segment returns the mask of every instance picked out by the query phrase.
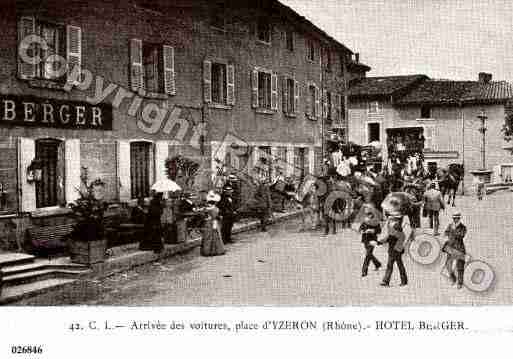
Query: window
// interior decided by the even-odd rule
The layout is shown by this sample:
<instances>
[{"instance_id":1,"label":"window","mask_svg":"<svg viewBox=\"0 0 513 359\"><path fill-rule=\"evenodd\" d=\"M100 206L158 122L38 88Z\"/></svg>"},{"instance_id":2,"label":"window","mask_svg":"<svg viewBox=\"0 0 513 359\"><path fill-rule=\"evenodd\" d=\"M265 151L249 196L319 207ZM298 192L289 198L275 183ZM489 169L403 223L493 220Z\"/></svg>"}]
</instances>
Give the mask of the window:
<instances>
[{"instance_id":1,"label":"window","mask_svg":"<svg viewBox=\"0 0 513 359\"><path fill-rule=\"evenodd\" d=\"M380 142L380 124L378 123L369 123L368 126L368 143L375 142Z\"/></svg>"},{"instance_id":2,"label":"window","mask_svg":"<svg viewBox=\"0 0 513 359\"><path fill-rule=\"evenodd\" d=\"M218 29L225 29L226 24L225 21L225 13L226 9L224 3L218 3L212 8L211 15L211 26Z\"/></svg>"},{"instance_id":3,"label":"window","mask_svg":"<svg viewBox=\"0 0 513 359\"><path fill-rule=\"evenodd\" d=\"M43 61L36 65L36 77L38 78L50 80L55 80L59 78L58 74L60 63L50 60L52 55L56 55L65 57L65 32L63 27L61 26L43 22L38 22L36 25L36 33L48 44L47 48L40 47L36 50Z\"/></svg>"},{"instance_id":4,"label":"window","mask_svg":"<svg viewBox=\"0 0 513 359\"><path fill-rule=\"evenodd\" d=\"M375 114L381 112L381 110L380 105L378 101L374 101L369 103L368 112L371 113Z\"/></svg>"},{"instance_id":5,"label":"window","mask_svg":"<svg viewBox=\"0 0 513 359\"><path fill-rule=\"evenodd\" d=\"M81 62L81 27L60 25L40 20L30 16L23 16L18 21L18 46L30 46L24 49L30 57L36 56L40 57L42 61L36 64L28 63L18 54L18 78L28 80L39 80L50 81L49 85L55 84L55 82L64 82L66 75L72 72L76 67L80 68ZM34 43L28 44L21 41L31 35L36 35L44 39L46 46L42 46ZM65 58L68 64L67 68L63 62L58 59Z\"/></svg>"},{"instance_id":6,"label":"window","mask_svg":"<svg viewBox=\"0 0 513 359\"><path fill-rule=\"evenodd\" d=\"M252 85L252 107L256 109L260 109L262 113L266 113L270 110L274 112L278 110L278 75L269 70L258 68L254 68L251 75Z\"/></svg>"},{"instance_id":7,"label":"window","mask_svg":"<svg viewBox=\"0 0 513 359\"><path fill-rule=\"evenodd\" d=\"M227 104L227 85L226 64L212 63L212 68L211 72L212 78L212 102L220 104Z\"/></svg>"},{"instance_id":8,"label":"window","mask_svg":"<svg viewBox=\"0 0 513 359\"><path fill-rule=\"evenodd\" d=\"M343 95L338 95L339 107L339 115L338 115L340 123L344 123L345 121L345 99Z\"/></svg>"},{"instance_id":9,"label":"window","mask_svg":"<svg viewBox=\"0 0 513 359\"><path fill-rule=\"evenodd\" d=\"M271 26L267 18L260 17L257 23L257 36L258 40L266 43L270 43L271 41Z\"/></svg>"},{"instance_id":10,"label":"window","mask_svg":"<svg viewBox=\"0 0 513 359\"><path fill-rule=\"evenodd\" d=\"M307 46L308 56L308 60L313 61L315 61L315 45L313 41L311 40L309 40Z\"/></svg>"},{"instance_id":11,"label":"window","mask_svg":"<svg viewBox=\"0 0 513 359\"><path fill-rule=\"evenodd\" d=\"M326 70L326 71L331 72L332 68L332 66L331 53L329 49L326 49L325 52Z\"/></svg>"},{"instance_id":12,"label":"window","mask_svg":"<svg viewBox=\"0 0 513 359\"><path fill-rule=\"evenodd\" d=\"M64 176L64 147L62 141L51 139L43 139L35 141L35 147L36 159L42 171L42 176L40 181L36 181L35 187L36 193L36 207L40 208L56 206L62 203L64 199L64 193L62 187Z\"/></svg>"},{"instance_id":13,"label":"window","mask_svg":"<svg viewBox=\"0 0 513 359\"><path fill-rule=\"evenodd\" d=\"M149 197L150 191L150 180L152 143L146 142L132 142L130 145L130 172L131 194L131 198L135 199L143 197Z\"/></svg>"},{"instance_id":14,"label":"window","mask_svg":"<svg viewBox=\"0 0 513 359\"><path fill-rule=\"evenodd\" d=\"M294 34L292 30L286 30L285 35L286 43L286 49L292 52L294 51Z\"/></svg>"},{"instance_id":15,"label":"window","mask_svg":"<svg viewBox=\"0 0 513 359\"><path fill-rule=\"evenodd\" d=\"M163 94L176 95L174 57L174 48L170 46L166 45L144 42L138 39L130 39L130 53L131 71L130 73L131 87L134 92L143 92L151 94Z\"/></svg>"},{"instance_id":16,"label":"window","mask_svg":"<svg viewBox=\"0 0 513 359\"><path fill-rule=\"evenodd\" d=\"M259 103L259 107L271 109L271 73L259 72L258 75L258 91L259 95L258 99Z\"/></svg>"},{"instance_id":17,"label":"window","mask_svg":"<svg viewBox=\"0 0 513 359\"><path fill-rule=\"evenodd\" d=\"M293 113L296 111L294 102L295 88L294 80L292 79L287 79L287 84L286 82L287 90L287 97L286 102L287 106L286 111L288 113Z\"/></svg>"},{"instance_id":18,"label":"window","mask_svg":"<svg viewBox=\"0 0 513 359\"><path fill-rule=\"evenodd\" d=\"M431 117L431 108L427 106L422 106L420 110L421 114L420 115L422 119L430 119Z\"/></svg>"},{"instance_id":19,"label":"window","mask_svg":"<svg viewBox=\"0 0 513 359\"><path fill-rule=\"evenodd\" d=\"M316 115L316 105L315 107L316 99L316 88L314 85L310 85L308 89L308 102L310 106L309 105L308 115L312 117L315 117Z\"/></svg>"},{"instance_id":20,"label":"window","mask_svg":"<svg viewBox=\"0 0 513 359\"><path fill-rule=\"evenodd\" d=\"M326 104L327 108L326 117L328 121L332 121L333 120L332 115L333 106L332 105L332 96L331 92L327 92L326 95Z\"/></svg>"},{"instance_id":21,"label":"window","mask_svg":"<svg viewBox=\"0 0 513 359\"><path fill-rule=\"evenodd\" d=\"M305 176L307 171L306 168L307 163L306 162L306 148L296 148L298 147L294 148L294 174L295 178L299 179L300 181L304 179Z\"/></svg>"},{"instance_id":22,"label":"window","mask_svg":"<svg viewBox=\"0 0 513 359\"><path fill-rule=\"evenodd\" d=\"M163 78L161 70L163 66L162 61L161 46L155 44L143 43L143 64L144 72L143 76L145 89L150 92L159 93L163 92Z\"/></svg>"}]
</instances>

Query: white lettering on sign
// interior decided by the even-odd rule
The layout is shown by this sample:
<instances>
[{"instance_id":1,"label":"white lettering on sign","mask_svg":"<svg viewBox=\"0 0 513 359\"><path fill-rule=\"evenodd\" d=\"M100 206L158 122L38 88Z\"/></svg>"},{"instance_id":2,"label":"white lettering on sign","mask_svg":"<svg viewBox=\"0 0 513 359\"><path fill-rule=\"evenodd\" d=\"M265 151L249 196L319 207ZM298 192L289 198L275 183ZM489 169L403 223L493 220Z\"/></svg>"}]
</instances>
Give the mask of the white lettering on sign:
<instances>
[{"instance_id":1,"label":"white lettering on sign","mask_svg":"<svg viewBox=\"0 0 513 359\"><path fill-rule=\"evenodd\" d=\"M29 122L35 122L34 109L35 104L30 102L23 102L24 108L24 121Z\"/></svg>"},{"instance_id":2,"label":"white lettering on sign","mask_svg":"<svg viewBox=\"0 0 513 359\"><path fill-rule=\"evenodd\" d=\"M46 103L44 104L43 105L43 118L42 122L45 123L54 123L53 112L53 108L51 104Z\"/></svg>"},{"instance_id":3,"label":"white lettering on sign","mask_svg":"<svg viewBox=\"0 0 513 359\"><path fill-rule=\"evenodd\" d=\"M101 114L102 116L101 109L98 107L93 107L92 110L93 117L92 118L92 125L95 126L102 126L102 119Z\"/></svg>"},{"instance_id":4,"label":"white lettering on sign","mask_svg":"<svg viewBox=\"0 0 513 359\"><path fill-rule=\"evenodd\" d=\"M70 119L69 110L69 106L67 105L62 105L59 112L60 116L60 120L62 124L66 124L68 123ZM65 113L64 111L65 109Z\"/></svg>"},{"instance_id":5,"label":"white lettering on sign","mask_svg":"<svg viewBox=\"0 0 513 359\"><path fill-rule=\"evenodd\" d=\"M4 118L2 119L10 121L14 120L16 115L15 110L15 102L11 100L4 100Z\"/></svg>"},{"instance_id":6,"label":"white lettering on sign","mask_svg":"<svg viewBox=\"0 0 513 359\"><path fill-rule=\"evenodd\" d=\"M76 106L76 124L79 125L85 125L85 117L84 119L85 107L83 106Z\"/></svg>"}]
</instances>

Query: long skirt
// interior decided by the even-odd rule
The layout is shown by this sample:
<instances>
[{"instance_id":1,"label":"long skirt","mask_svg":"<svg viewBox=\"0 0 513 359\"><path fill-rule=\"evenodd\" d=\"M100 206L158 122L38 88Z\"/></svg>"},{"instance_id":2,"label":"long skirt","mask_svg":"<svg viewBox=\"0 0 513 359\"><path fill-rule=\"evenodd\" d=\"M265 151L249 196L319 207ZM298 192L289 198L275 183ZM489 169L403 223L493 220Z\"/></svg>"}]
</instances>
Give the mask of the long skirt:
<instances>
[{"instance_id":1,"label":"long skirt","mask_svg":"<svg viewBox=\"0 0 513 359\"><path fill-rule=\"evenodd\" d=\"M219 221L215 220L207 220L205 225L202 231L202 236L201 249L200 251L202 256L213 256L225 254L225 250L224 245L222 239L220 228L221 228Z\"/></svg>"},{"instance_id":2,"label":"long skirt","mask_svg":"<svg viewBox=\"0 0 513 359\"><path fill-rule=\"evenodd\" d=\"M159 221L152 222L148 221L145 225L145 236L141 240L139 244L139 250L152 250L158 252L162 251L163 247L162 234L162 227L159 218Z\"/></svg>"}]
</instances>

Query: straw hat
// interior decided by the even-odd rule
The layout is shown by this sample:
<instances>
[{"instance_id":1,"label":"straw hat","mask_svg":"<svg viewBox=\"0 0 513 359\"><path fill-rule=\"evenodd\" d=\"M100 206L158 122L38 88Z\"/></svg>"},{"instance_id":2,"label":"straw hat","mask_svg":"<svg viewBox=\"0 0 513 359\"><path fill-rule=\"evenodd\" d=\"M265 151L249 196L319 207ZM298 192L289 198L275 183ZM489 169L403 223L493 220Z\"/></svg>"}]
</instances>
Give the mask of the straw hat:
<instances>
[{"instance_id":1,"label":"straw hat","mask_svg":"<svg viewBox=\"0 0 513 359\"><path fill-rule=\"evenodd\" d=\"M457 213L454 213L452 217L455 218L461 218L462 216L460 212L455 212Z\"/></svg>"},{"instance_id":2,"label":"straw hat","mask_svg":"<svg viewBox=\"0 0 513 359\"><path fill-rule=\"evenodd\" d=\"M208 202L219 202L220 200L220 196L216 193L214 191L210 191L207 193L206 200Z\"/></svg>"}]
</instances>

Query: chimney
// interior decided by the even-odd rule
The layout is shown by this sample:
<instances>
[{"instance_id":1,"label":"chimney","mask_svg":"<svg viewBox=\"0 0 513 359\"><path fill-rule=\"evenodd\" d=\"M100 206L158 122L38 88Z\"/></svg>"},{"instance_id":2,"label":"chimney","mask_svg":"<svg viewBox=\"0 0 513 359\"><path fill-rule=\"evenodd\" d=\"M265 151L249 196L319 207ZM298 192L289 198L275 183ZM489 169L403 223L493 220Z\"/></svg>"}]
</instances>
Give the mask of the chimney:
<instances>
[{"instance_id":1,"label":"chimney","mask_svg":"<svg viewBox=\"0 0 513 359\"><path fill-rule=\"evenodd\" d=\"M480 72L479 74L479 78L478 78L480 83L489 83L492 79L492 74L490 73Z\"/></svg>"},{"instance_id":2,"label":"chimney","mask_svg":"<svg viewBox=\"0 0 513 359\"><path fill-rule=\"evenodd\" d=\"M359 56L360 54L359 53L355 53L354 56L355 62L358 63L359 63Z\"/></svg>"}]
</instances>

